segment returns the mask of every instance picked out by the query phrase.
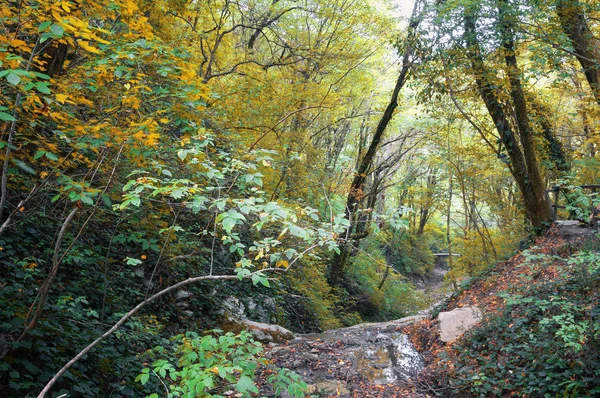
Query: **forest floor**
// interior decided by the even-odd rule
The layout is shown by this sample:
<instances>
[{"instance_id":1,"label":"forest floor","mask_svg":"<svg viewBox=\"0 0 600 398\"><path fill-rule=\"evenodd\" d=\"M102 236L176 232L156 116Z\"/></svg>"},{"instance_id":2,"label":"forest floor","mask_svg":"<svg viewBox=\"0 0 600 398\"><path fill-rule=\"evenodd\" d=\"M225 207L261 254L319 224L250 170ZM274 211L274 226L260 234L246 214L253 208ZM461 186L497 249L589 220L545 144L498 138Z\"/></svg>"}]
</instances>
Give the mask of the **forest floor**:
<instances>
[{"instance_id":1,"label":"forest floor","mask_svg":"<svg viewBox=\"0 0 600 398\"><path fill-rule=\"evenodd\" d=\"M537 282L559 277L560 262L546 263L539 267L532 278L532 267L521 266L525 259L524 252L520 252L508 260L499 262L481 276L473 279L469 285L447 299L428 315L420 315L386 323L364 324L315 335L306 335L282 345L270 345L266 354L277 366L290 368L300 374L309 385L309 394L320 397L399 397L420 398L434 396L443 391L436 391L432 378L445 377L448 363L438 359L452 357L453 346L462 340L447 344L441 341L439 335L439 324L435 317L439 311L449 311L456 308L475 305L484 312L484 318L502 313L506 304L501 292L530 289ZM543 236L536 239L532 246L538 252L566 258L577 252L585 240L593 236L595 231L577 226L577 222L565 222L554 226Z\"/></svg>"}]
</instances>

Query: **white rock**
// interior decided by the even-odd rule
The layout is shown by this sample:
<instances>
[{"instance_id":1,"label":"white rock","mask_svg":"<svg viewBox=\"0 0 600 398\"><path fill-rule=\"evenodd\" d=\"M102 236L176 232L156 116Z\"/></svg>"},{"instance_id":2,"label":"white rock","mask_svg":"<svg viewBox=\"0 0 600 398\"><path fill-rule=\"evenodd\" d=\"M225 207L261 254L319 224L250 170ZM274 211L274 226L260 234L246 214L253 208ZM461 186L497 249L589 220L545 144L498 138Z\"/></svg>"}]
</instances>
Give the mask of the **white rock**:
<instances>
[{"instance_id":1,"label":"white rock","mask_svg":"<svg viewBox=\"0 0 600 398\"><path fill-rule=\"evenodd\" d=\"M457 308L448 312L440 312L438 316L440 324L440 336L441 340L448 343L454 341L466 331L472 328L475 324L481 320L482 315L479 309L473 305L469 307Z\"/></svg>"}]
</instances>

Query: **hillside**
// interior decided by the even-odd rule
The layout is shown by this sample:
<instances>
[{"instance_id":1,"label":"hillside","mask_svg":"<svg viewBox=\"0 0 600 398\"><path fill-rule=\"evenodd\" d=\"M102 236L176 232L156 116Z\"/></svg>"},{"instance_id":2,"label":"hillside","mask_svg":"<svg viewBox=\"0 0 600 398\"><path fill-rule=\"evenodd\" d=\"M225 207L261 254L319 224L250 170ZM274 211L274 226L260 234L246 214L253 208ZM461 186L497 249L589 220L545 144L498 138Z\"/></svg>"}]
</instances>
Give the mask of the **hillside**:
<instances>
[{"instance_id":1,"label":"hillside","mask_svg":"<svg viewBox=\"0 0 600 398\"><path fill-rule=\"evenodd\" d=\"M427 318L412 317L386 323L358 325L350 328L330 331L324 334L307 336L286 346L275 346L267 352L278 364L290 366L300 373L320 396L385 397L429 397L434 396L457 397L494 396L596 396L600 391L600 323L598 319L600 308L600 241L589 228L580 228L577 223L566 223L553 228L510 259L498 263L477 277L439 306ZM437 312L475 305L484 312L484 318L478 325L453 343L447 344L440 340ZM422 357L401 342L407 336ZM389 349L400 348L398 352Z\"/></svg>"}]
</instances>

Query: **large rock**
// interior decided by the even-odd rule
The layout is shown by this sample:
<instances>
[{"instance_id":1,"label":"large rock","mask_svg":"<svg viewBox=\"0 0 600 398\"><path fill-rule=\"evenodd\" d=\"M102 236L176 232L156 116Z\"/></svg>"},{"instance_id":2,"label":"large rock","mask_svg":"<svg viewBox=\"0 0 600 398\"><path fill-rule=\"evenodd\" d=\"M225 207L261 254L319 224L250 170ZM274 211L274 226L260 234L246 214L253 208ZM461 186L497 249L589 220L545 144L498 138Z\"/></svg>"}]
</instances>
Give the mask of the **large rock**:
<instances>
[{"instance_id":1,"label":"large rock","mask_svg":"<svg viewBox=\"0 0 600 398\"><path fill-rule=\"evenodd\" d=\"M457 308L448 312L439 312L438 319L440 323L440 336L441 340L448 343L455 340L481 320L482 315L479 309L473 305L469 307Z\"/></svg>"}]
</instances>

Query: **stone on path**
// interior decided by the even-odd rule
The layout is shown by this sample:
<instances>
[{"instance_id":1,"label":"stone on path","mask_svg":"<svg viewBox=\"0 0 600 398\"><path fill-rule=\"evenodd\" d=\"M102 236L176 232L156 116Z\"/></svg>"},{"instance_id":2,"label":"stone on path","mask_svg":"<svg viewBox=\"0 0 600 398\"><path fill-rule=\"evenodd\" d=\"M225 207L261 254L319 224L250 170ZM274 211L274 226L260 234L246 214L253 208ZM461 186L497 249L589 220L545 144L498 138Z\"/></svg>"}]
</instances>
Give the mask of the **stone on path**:
<instances>
[{"instance_id":1,"label":"stone on path","mask_svg":"<svg viewBox=\"0 0 600 398\"><path fill-rule=\"evenodd\" d=\"M482 316L480 310L474 306L458 308L448 312L440 312L438 316L440 324L440 336L441 340L448 343L454 341L466 331L472 328L476 323L480 321Z\"/></svg>"},{"instance_id":2,"label":"stone on path","mask_svg":"<svg viewBox=\"0 0 600 398\"><path fill-rule=\"evenodd\" d=\"M350 395L350 391L348 390L346 385L344 382L337 380L326 380L316 384L316 390L328 396L348 397Z\"/></svg>"}]
</instances>

